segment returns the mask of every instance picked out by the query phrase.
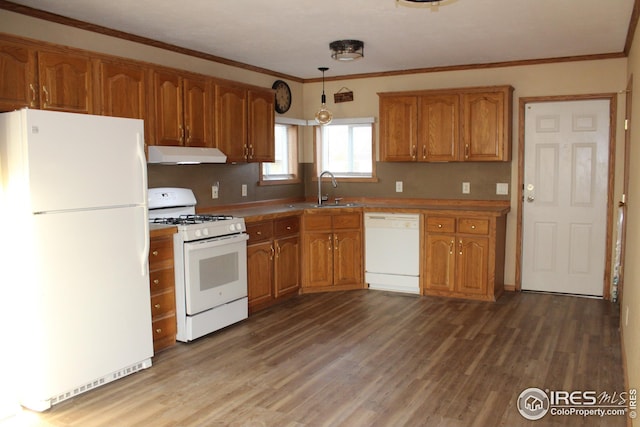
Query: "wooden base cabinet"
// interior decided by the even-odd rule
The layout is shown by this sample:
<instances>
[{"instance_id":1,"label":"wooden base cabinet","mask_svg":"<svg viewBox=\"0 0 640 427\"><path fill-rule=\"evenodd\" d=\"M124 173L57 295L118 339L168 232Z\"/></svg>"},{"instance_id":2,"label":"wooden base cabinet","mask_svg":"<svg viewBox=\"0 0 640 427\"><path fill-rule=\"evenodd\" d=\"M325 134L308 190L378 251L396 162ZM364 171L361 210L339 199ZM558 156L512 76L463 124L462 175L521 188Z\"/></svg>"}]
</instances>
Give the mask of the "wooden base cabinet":
<instances>
[{"instance_id":1,"label":"wooden base cabinet","mask_svg":"<svg viewBox=\"0 0 640 427\"><path fill-rule=\"evenodd\" d=\"M300 273L299 216L293 216L246 224L249 237L247 248L247 264L249 312L254 313L271 305L286 297L298 294L300 286Z\"/></svg>"},{"instance_id":2,"label":"wooden base cabinet","mask_svg":"<svg viewBox=\"0 0 640 427\"><path fill-rule=\"evenodd\" d=\"M448 216L439 213L432 215L428 214L425 223L426 232L425 239L425 259L423 265L424 286L422 291L426 295L435 295L494 301L501 295L504 289L503 273L504 265L505 216L478 216L474 213Z\"/></svg>"},{"instance_id":3,"label":"wooden base cabinet","mask_svg":"<svg viewBox=\"0 0 640 427\"><path fill-rule=\"evenodd\" d=\"M343 213L322 211L304 214L303 219L303 269L302 292L316 292L332 290L358 289L364 287L363 266L363 251L362 214L358 212Z\"/></svg>"},{"instance_id":4,"label":"wooden base cabinet","mask_svg":"<svg viewBox=\"0 0 640 427\"><path fill-rule=\"evenodd\" d=\"M175 344L177 327L176 319L175 286L173 249L173 234L152 237L150 242L149 261L153 341L154 353Z\"/></svg>"}]
</instances>

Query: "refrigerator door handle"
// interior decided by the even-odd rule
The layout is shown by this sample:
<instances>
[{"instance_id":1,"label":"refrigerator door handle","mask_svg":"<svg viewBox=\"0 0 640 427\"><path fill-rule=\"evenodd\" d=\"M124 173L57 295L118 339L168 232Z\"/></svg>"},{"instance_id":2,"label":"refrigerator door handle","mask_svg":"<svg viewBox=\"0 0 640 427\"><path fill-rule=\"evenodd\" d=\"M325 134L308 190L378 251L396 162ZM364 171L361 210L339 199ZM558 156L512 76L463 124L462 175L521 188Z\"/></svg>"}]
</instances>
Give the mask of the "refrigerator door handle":
<instances>
[{"instance_id":1,"label":"refrigerator door handle","mask_svg":"<svg viewBox=\"0 0 640 427\"><path fill-rule=\"evenodd\" d=\"M148 212L148 186L146 168L146 157L144 151L144 141L141 133L136 133L137 143L137 150L140 167L141 175L143 183L141 189L143 193L142 196L143 204L142 208L143 212L143 247L141 255L142 276L148 276L148 259L150 243Z\"/></svg>"}]
</instances>

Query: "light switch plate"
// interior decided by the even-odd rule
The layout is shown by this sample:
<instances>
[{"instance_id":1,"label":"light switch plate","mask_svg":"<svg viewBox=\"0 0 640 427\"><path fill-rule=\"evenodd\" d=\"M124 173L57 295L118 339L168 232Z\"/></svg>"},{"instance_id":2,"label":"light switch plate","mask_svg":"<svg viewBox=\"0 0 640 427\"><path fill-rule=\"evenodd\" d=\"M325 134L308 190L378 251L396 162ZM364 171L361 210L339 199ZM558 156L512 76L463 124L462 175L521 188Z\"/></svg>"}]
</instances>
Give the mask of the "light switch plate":
<instances>
[{"instance_id":1,"label":"light switch plate","mask_svg":"<svg viewBox=\"0 0 640 427\"><path fill-rule=\"evenodd\" d=\"M247 186L246 184L242 184L241 189L241 193L242 197L246 197L247 195Z\"/></svg>"},{"instance_id":2,"label":"light switch plate","mask_svg":"<svg viewBox=\"0 0 640 427\"><path fill-rule=\"evenodd\" d=\"M496 194L499 195L508 195L509 193L509 184L507 183L497 183L496 186Z\"/></svg>"},{"instance_id":3,"label":"light switch plate","mask_svg":"<svg viewBox=\"0 0 640 427\"><path fill-rule=\"evenodd\" d=\"M218 199L219 197L219 186L217 185L212 185L211 189L212 191L212 199Z\"/></svg>"},{"instance_id":4,"label":"light switch plate","mask_svg":"<svg viewBox=\"0 0 640 427\"><path fill-rule=\"evenodd\" d=\"M403 192L403 181L396 181L396 192Z\"/></svg>"}]
</instances>

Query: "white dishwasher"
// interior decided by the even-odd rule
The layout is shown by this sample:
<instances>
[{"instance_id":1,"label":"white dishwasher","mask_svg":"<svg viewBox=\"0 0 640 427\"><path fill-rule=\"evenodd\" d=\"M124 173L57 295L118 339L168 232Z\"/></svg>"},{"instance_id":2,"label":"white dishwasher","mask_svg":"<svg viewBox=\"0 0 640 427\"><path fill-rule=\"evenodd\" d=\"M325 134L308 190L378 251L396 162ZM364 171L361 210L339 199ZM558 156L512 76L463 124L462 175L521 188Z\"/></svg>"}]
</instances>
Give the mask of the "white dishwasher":
<instances>
[{"instance_id":1,"label":"white dishwasher","mask_svg":"<svg viewBox=\"0 0 640 427\"><path fill-rule=\"evenodd\" d=\"M364 223L365 227L365 280L369 285L369 289L374 289L419 294L419 251L420 245L419 214L369 213L365 213Z\"/></svg>"}]
</instances>

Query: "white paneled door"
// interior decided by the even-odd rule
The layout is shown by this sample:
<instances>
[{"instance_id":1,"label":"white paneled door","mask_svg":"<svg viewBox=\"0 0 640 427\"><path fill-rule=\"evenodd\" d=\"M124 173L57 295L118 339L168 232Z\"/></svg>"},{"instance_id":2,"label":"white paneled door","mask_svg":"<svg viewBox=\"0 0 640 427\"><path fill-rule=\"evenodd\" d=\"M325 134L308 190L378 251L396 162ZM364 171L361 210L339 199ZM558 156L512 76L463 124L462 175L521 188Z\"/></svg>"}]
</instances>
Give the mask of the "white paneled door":
<instances>
[{"instance_id":1,"label":"white paneled door","mask_svg":"<svg viewBox=\"0 0 640 427\"><path fill-rule=\"evenodd\" d=\"M573 101L527 103L525 110L525 158L524 175L522 289L593 296L603 296L605 262L609 145L609 100L578 100Z\"/></svg>"}]
</instances>

